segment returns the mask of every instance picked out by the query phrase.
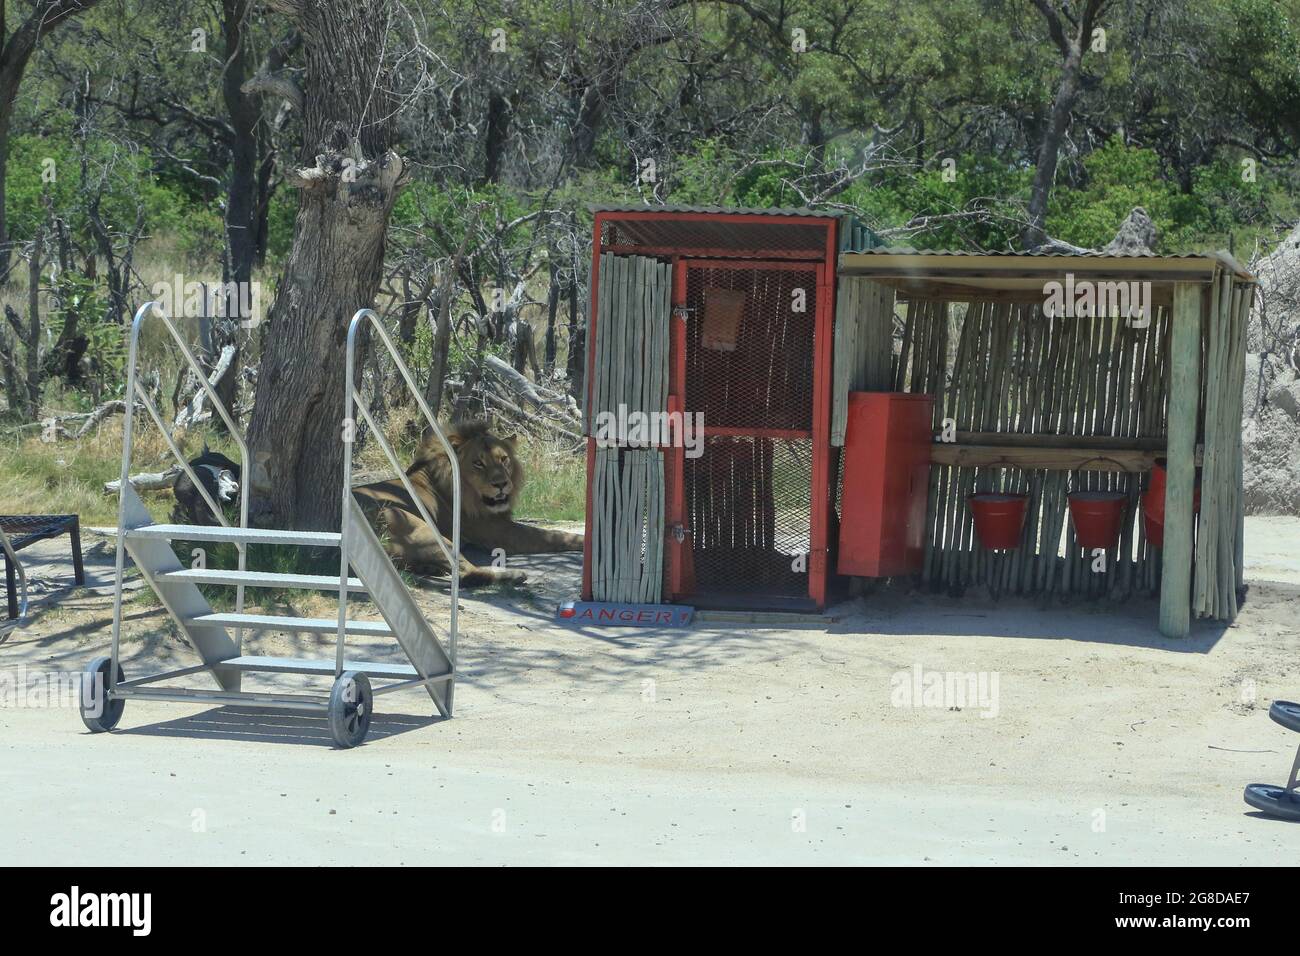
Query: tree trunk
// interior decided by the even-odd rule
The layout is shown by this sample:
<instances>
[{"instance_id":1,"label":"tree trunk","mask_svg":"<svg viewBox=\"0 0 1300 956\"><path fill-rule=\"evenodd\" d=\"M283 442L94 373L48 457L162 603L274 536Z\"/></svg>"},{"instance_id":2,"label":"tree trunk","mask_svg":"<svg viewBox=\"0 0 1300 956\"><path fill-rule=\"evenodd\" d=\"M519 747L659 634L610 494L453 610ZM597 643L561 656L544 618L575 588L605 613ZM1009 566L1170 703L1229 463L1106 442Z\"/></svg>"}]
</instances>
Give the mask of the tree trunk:
<instances>
[{"instance_id":1,"label":"tree trunk","mask_svg":"<svg viewBox=\"0 0 1300 956\"><path fill-rule=\"evenodd\" d=\"M254 269L265 265L269 235L269 213L276 186L274 175L277 167L277 153L275 136L284 126L292 109L291 102L282 101L275 108L273 117L267 117L265 122L256 127L258 138L258 159L253 216ZM295 29L273 45L267 55L260 72L270 75L277 75L301 46L301 34Z\"/></svg>"},{"instance_id":2,"label":"tree trunk","mask_svg":"<svg viewBox=\"0 0 1300 956\"><path fill-rule=\"evenodd\" d=\"M98 0L39 0L31 14L11 35L5 36L3 0L0 0L0 68L0 281L7 279L12 248L7 223L5 184L9 146L9 138L13 107L26 66L40 39L66 20L94 6Z\"/></svg>"},{"instance_id":3,"label":"tree trunk","mask_svg":"<svg viewBox=\"0 0 1300 956\"><path fill-rule=\"evenodd\" d=\"M260 116L259 106L254 95L243 92L241 88L252 72L250 44L244 33L249 14L249 0L224 0L222 28L226 55L226 65L222 79L222 94L233 132L230 144L231 159L225 226L230 258L231 280L237 283L250 282L255 259L257 234L256 203L259 158L257 128Z\"/></svg>"},{"instance_id":4,"label":"tree trunk","mask_svg":"<svg viewBox=\"0 0 1300 956\"><path fill-rule=\"evenodd\" d=\"M484 182L493 184L498 183L500 179L502 164L507 142L510 119L510 103L500 91L493 89L489 95L487 119L487 128L484 143Z\"/></svg>"},{"instance_id":5,"label":"tree trunk","mask_svg":"<svg viewBox=\"0 0 1300 956\"><path fill-rule=\"evenodd\" d=\"M585 349L585 323L579 323L578 294L578 284L575 272L571 278L569 290L568 349L566 368L569 384L569 393L581 404L584 400L584 388L586 364Z\"/></svg>"},{"instance_id":6,"label":"tree trunk","mask_svg":"<svg viewBox=\"0 0 1300 956\"><path fill-rule=\"evenodd\" d=\"M12 91L0 82L0 283L7 282L9 276L12 248L7 226L7 206L6 187L10 129L16 86Z\"/></svg>"},{"instance_id":7,"label":"tree trunk","mask_svg":"<svg viewBox=\"0 0 1300 956\"><path fill-rule=\"evenodd\" d=\"M1028 222L1022 238L1022 244L1025 249L1031 249L1046 242L1045 221L1049 197L1059 159L1059 150L1071 117L1073 106L1079 90L1079 76L1082 58L1078 44L1072 44L1063 64L1061 80L1053 104L1048 126L1039 150L1028 210Z\"/></svg>"},{"instance_id":8,"label":"tree trunk","mask_svg":"<svg viewBox=\"0 0 1300 956\"><path fill-rule=\"evenodd\" d=\"M1106 5L1107 0L1086 0L1072 35L1066 33L1070 23L1062 18L1061 12L1046 0L1032 0L1047 23L1049 35L1063 57L1060 81L1037 158L1028 211L1028 222L1022 234L1022 248L1031 249L1047 242L1045 223L1049 198L1059 160L1059 150L1072 116L1072 111L1082 84L1082 65L1085 46L1090 40L1094 26Z\"/></svg>"},{"instance_id":9,"label":"tree trunk","mask_svg":"<svg viewBox=\"0 0 1300 956\"><path fill-rule=\"evenodd\" d=\"M28 420L35 420L39 415L42 393L42 382L40 352L41 335L40 302L40 286L44 237L44 227L40 227L33 242L28 274L28 310L29 332L26 348L26 374L28 394Z\"/></svg>"},{"instance_id":10,"label":"tree trunk","mask_svg":"<svg viewBox=\"0 0 1300 956\"><path fill-rule=\"evenodd\" d=\"M547 312L547 321L544 350L544 366L548 376L553 372L556 356L556 322L560 289L557 278L557 270L555 264L551 262L549 268L549 280Z\"/></svg>"},{"instance_id":11,"label":"tree trunk","mask_svg":"<svg viewBox=\"0 0 1300 956\"><path fill-rule=\"evenodd\" d=\"M223 0L222 30L226 65L222 78L222 96L233 133L229 140L230 161L225 220L227 260L223 279L224 307L215 324L214 354L220 354L228 345L234 348L232 366L215 386L220 400L227 409L234 409L238 387L240 355L238 329L253 316L244 314L244 305L251 302L251 281L256 260L259 228L257 203L259 152L258 126L260 111L255 96L241 90L251 71L251 49L245 30L248 21L250 0ZM217 428L223 427L218 417Z\"/></svg>"},{"instance_id":12,"label":"tree trunk","mask_svg":"<svg viewBox=\"0 0 1300 956\"><path fill-rule=\"evenodd\" d=\"M356 309L371 306L381 280L387 226L395 198L405 179L405 163L392 151L395 105L391 79L383 64L385 36L393 9L389 0L272 0L271 7L294 17L301 32L307 65L303 105L303 168L288 177L302 191L292 245L266 330L249 440L254 456L253 489L257 497L255 516L258 524L307 529L338 529L342 492L344 350L347 326Z\"/></svg>"},{"instance_id":13,"label":"tree trunk","mask_svg":"<svg viewBox=\"0 0 1300 956\"><path fill-rule=\"evenodd\" d=\"M438 313L436 319L431 311L430 318L435 324L433 333L430 369L425 398L431 412L436 417L440 414L446 371L451 325L449 296L440 293Z\"/></svg>"},{"instance_id":14,"label":"tree trunk","mask_svg":"<svg viewBox=\"0 0 1300 956\"><path fill-rule=\"evenodd\" d=\"M574 166L578 168L590 168L595 165L595 153L599 128L605 113L605 100L602 92L597 85L593 84L584 88L577 104L571 146Z\"/></svg>"}]
</instances>

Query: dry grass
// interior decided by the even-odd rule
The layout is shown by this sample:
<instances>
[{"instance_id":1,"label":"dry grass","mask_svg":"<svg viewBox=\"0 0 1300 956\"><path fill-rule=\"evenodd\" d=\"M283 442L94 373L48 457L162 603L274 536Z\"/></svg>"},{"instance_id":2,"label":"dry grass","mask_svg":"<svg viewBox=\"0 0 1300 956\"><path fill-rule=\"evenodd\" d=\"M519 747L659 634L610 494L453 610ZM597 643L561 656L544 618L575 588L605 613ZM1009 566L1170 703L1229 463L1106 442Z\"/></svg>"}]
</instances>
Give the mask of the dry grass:
<instances>
[{"instance_id":1,"label":"dry grass","mask_svg":"<svg viewBox=\"0 0 1300 956\"><path fill-rule=\"evenodd\" d=\"M40 424L0 426L0 513L78 513L87 525L115 525L117 498L103 492L103 484L118 477L121 452L121 417L111 417L82 440L42 441ZM517 448L531 476L520 497L517 515L532 520L581 521L585 505L585 465L581 456L552 441L521 435ZM173 282L179 272L184 282L219 278L220 264L190 257L166 237L143 242L136 251L137 273L149 291L159 282ZM141 369L157 369L161 412L169 421L176 414L170 400L181 365L180 355L160 322L147 323L141 337ZM138 416L132 472L163 471L173 463L162 437L142 413ZM413 420L414 409L394 408L384 429L401 462L408 463L420 429ZM84 392L59 392L57 383L51 382L41 412L43 417L89 409L91 401ZM20 264L0 291L0 307L10 303L20 315L26 315L28 274ZM364 442L356 461L356 471L384 475L392 472L376 442ZM195 432L182 439L181 447L190 456L199 454L206 440L212 448L237 458L227 442L214 435ZM173 500L170 492L146 493L144 501L156 518L167 519ZM243 362L257 362L257 335L249 335L243 345ZM197 338L196 319L178 319L181 334L192 342ZM263 281L263 310L269 309L269 275L257 277ZM247 408L253 397L243 388L239 403ZM537 349L541 355L543 329L538 329ZM561 334L561 353L566 346Z\"/></svg>"},{"instance_id":2,"label":"dry grass","mask_svg":"<svg viewBox=\"0 0 1300 956\"><path fill-rule=\"evenodd\" d=\"M115 525L117 498L102 491L105 482L117 479L121 460L122 421L119 415L109 419L81 440L41 441L39 427L0 429L0 511L7 513L78 513L87 525ZM569 453L551 442L521 436L517 447L530 475L516 508L519 517L536 520L575 521L583 519L585 503L585 465L581 455ZM156 428L139 416L132 467L133 472L166 470L172 464L170 453ZM386 432L403 464L410 460L413 430L406 427L410 415L394 415ZM382 475L391 472L376 442L366 442L357 459L357 470ZM219 436L190 433L179 442L186 454L198 455L206 440L213 449L238 457ZM170 491L145 494L146 504L157 519L166 520L173 504Z\"/></svg>"},{"instance_id":3,"label":"dry grass","mask_svg":"<svg viewBox=\"0 0 1300 956\"><path fill-rule=\"evenodd\" d=\"M563 443L539 438L518 431L517 450L529 476L516 504L516 516L524 519L548 521L582 521L585 515L586 467L581 453L569 452ZM415 409L393 409L385 428L385 434L402 464L410 462L418 435L422 432L423 420ZM372 441L364 444L356 459L356 471L379 476L392 474L392 470L377 443ZM503 424L503 431L517 431L513 427Z\"/></svg>"},{"instance_id":4,"label":"dry grass","mask_svg":"<svg viewBox=\"0 0 1300 956\"><path fill-rule=\"evenodd\" d=\"M116 525L117 497L103 492L104 483L118 478L121 458L121 417L108 420L81 440L42 441L39 428L0 429L0 511L7 513L77 513L87 525ZM139 429L135 446L134 469L138 471L161 471L170 466L170 454L156 428ZM156 518L165 519L173 506L170 492L145 494L145 503ZM201 450L202 438L184 443L186 452L196 443L195 453Z\"/></svg>"}]
</instances>

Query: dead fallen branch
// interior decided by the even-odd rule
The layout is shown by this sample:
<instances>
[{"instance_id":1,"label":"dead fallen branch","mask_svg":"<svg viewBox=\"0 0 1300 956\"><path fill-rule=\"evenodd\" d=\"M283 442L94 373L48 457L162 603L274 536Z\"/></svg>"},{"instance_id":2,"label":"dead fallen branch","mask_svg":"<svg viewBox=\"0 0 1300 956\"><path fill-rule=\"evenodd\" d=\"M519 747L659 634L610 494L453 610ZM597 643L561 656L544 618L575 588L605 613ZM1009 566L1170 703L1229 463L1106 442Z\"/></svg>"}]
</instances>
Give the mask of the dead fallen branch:
<instances>
[{"instance_id":1,"label":"dead fallen branch","mask_svg":"<svg viewBox=\"0 0 1300 956\"><path fill-rule=\"evenodd\" d=\"M192 398L178 413L173 429L173 437L207 417L210 417L210 413L204 414L204 407L208 399L207 390L200 386ZM236 351L234 344L227 344L222 349L217 361L208 377L208 383L214 390L230 367Z\"/></svg>"},{"instance_id":2,"label":"dead fallen branch","mask_svg":"<svg viewBox=\"0 0 1300 956\"><path fill-rule=\"evenodd\" d=\"M487 370L514 395L548 414L566 419L575 425L580 419L577 408L570 396L554 391L533 382L506 362L492 355L484 355L484 363Z\"/></svg>"},{"instance_id":3,"label":"dead fallen branch","mask_svg":"<svg viewBox=\"0 0 1300 956\"><path fill-rule=\"evenodd\" d=\"M129 477L129 481L136 491L153 491L162 490L173 487L176 478L181 472L181 468L175 465L165 471L156 473L140 473ZM120 487L120 480L112 480L104 484L104 492L110 494L117 494Z\"/></svg>"},{"instance_id":4,"label":"dead fallen branch","mask_svg":"<svg viewBox=\"0 0 1300 956\"><path fill-rule=\"evenodd\" d=\"M534 432L539 429L563 437L577 445L582 443L581 435L545 417L530 414L505 398L488 389L482 389L481 394L489 404L513 417L521 427Z\"/></svg>"},{"instance_id":5,"label":"dead fallen branch","mask_svg":"<svg viewBox=\"0 0 1300 956\"><path fill-rule=\"evenodd\" d=\"M116 400L102 403L85 416L85 420L74 434L74 438L82 438L93 428L100 424L105 418L112 414L124 414L126 409L126 402L122 400Z\"/></svg>"}]
</instances>

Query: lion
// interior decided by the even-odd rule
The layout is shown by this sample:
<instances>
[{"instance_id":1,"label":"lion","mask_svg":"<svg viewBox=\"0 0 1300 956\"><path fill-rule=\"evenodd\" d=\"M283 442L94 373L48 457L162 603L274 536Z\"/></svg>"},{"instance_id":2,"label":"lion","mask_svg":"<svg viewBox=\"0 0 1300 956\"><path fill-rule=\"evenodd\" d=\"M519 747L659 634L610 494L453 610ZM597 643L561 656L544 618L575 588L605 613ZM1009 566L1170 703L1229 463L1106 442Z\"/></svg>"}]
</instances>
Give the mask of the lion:
<instances>
[{"instance_id":1,"label":"lion","mask_svg":"<svg viewBox=\"0 0 1300 956\"><path fill-rule=\"evenodd\" d=\"M445 433L454 450L461 481L461 542L492 551L501 549L508 555L580 551L584 547L584 535L521 524L512 518L514 503L525 478L525 470L516 453L514 436L496 437L487 421L477 419L452 423ZM451 569L434 536L399 479L358 486L352 492L380 534L389 557L412 572L431 575L448 575ZM406 474L440 532L449 533L452 525L451 464L431 429L426 430ZM514 569L476 566L460 555L460 581L468 587L496 583L523 583L527 573ZM443 540L449 552L452 546L444 533Z\"/></svg>"}]
</instances>

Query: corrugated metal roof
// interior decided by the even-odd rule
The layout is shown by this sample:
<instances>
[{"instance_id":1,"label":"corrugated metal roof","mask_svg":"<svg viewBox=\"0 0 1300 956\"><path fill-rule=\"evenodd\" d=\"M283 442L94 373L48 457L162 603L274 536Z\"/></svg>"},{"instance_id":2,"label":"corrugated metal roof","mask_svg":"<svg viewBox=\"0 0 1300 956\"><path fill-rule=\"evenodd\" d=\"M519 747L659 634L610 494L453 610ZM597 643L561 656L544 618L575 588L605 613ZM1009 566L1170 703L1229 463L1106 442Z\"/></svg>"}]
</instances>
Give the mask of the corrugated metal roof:
<instances>
[{"instance_id":1,"label":"corrugated metal roof","mask_svg":"<svg viewBox=\"0 0 1300 956\"><path fill-rule=\"evenodd\" d=\"M877 246L851 251L855 254L886 257L934 257L980 259L1014 259L1109 260L1132 262L1139 260L1158 261L1212 262L1248 281L1254 281L1254 276L1228 252L1156 254L1148 251L1136 252L1105 252L1101 250L1086 250L1071 252L1047 249L1024 251L1015 250L997 251L941 250L896 246Z\"/></svg>"},{"instance_id":2,"label":"corrugated metal roof","mask_svg":"<svg viewBox=\"0 0 1300 956\"><path fill-rule=\"evenodd\" d=\"M840 218L840 213L801 207L781 207L759 208L683 205L679 204L654 204L642 203L600 204L595 203L587 205L590 212L652 212L698 214L720 214L774 216L792 216L830 218Z\"/></svg>"},{"instance_id":3,"label":"corrugated metal roof","mask_svg":"<svg viewBox=\"0 0 1300 956\"><path fill-rule=\"evenodd\" d=\"M845 214L841 222L839 239L840 253L846 253L867 252L879 247L883 244L882 238L855 216Z\"/></svg>"},{"instance_id":4,"label":"corrugated metal roof","mask_svg":"<svg viewBox=\"0 0 1300 956\"><path fill-rule=\"evenodd\" d=\"M1104 253L1099 250L1086 250L1078 252L1070 252L1055 250L1033 250L1029 251L1009 250L947 250L919 249L901 246L879 246L863 251L871 254L890 255L984 257L1010 257L1067 258L1085 257L1100 258L1189 258L1194 259L1207 258L1208 254L1190 253L1167 255L1159 255L1150 252L1114 253Z\"/></svg>"},{"instance_id":5,"label":"corrugated metal roof","mask_svg":"<svg viewBox=\"0 0 1300 956\"><path fill-rule=\"evenodd\" d=\"M677 204L653 204L639 203L605 204L594 203L587 206L591 212L661 212L667 214L687 214L809 217L838 220L840 224L839 231L839 249L840 253L869 251L881 245L883 241L873 230L851 213L840 210L818 210L806 207L774 207L764 208L742 207L700 206Z\"/></svg>"}]
</instances>

